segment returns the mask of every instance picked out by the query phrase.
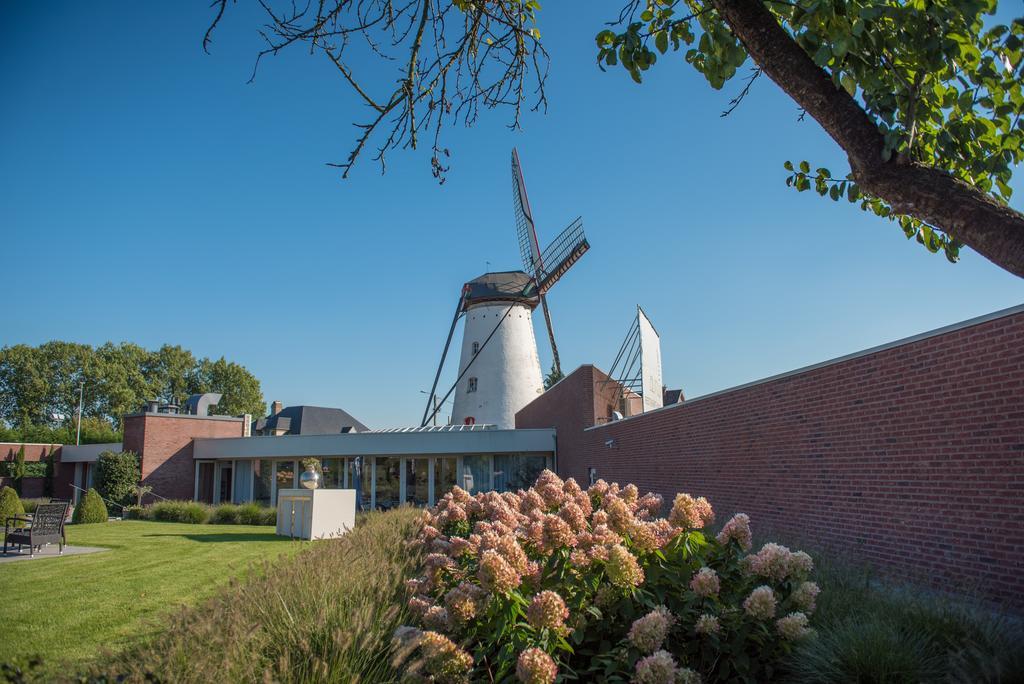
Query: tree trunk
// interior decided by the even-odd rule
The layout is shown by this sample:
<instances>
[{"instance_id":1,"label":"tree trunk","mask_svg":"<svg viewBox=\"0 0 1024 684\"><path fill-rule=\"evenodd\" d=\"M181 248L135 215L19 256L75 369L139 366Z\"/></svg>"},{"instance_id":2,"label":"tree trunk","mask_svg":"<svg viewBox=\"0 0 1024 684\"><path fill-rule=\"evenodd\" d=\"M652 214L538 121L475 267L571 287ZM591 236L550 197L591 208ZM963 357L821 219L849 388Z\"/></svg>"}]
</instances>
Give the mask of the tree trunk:
<instances>
[{"instance_id":1,"label":"tree trunk","mask_svg":"<svg viewBox=\"0 0 1024 684\"><path fill-rule=\"evenodd\" d=\"M888 202L896 212L915 217L938 228L967 245L997 265L1024 278L1024 215L1000 203L993 197L939 169L893 157L888 162L882 159L884 141L876 126L857 102L844 90L835 86L828 74L815 63L781 26L760 0L710 0L757 65L785 92L816 120L847 154L853 176L863 192Z\"/></svg>"}]
</instances>

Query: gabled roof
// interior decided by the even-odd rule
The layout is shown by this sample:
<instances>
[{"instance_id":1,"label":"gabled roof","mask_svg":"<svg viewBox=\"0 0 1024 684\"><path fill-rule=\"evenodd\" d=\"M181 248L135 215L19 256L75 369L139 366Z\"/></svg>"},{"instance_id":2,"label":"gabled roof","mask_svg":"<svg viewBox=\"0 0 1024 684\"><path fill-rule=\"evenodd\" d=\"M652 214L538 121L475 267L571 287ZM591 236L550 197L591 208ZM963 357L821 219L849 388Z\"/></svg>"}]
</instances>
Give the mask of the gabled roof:
<instances>
[{"instance_id":1,"label":"gabled roof","mask_svg":"<svg viewBox=\"0 0 1024 684\"><path fill-rule=\"evenodd\" d=\"M349 432L369 432L368 427L342 409L302 405L286 407L278 413L256 422L256 429L283 430L292 435L310 435L337 434Z\"/></svg>"}]
</instances>

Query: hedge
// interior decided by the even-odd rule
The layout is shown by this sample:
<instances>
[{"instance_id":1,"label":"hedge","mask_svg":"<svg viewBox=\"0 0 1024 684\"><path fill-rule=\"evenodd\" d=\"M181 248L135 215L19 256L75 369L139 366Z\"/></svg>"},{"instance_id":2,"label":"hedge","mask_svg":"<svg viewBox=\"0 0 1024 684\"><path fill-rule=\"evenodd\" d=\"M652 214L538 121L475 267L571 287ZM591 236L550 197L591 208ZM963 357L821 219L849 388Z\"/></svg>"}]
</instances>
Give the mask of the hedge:
<instances>
[{"instance_id":1,"label":"hedge","mask_svg":"<svg viewBox=\"0 0 1024 684\"><path fill-rule=\"evenodd\" d=\"M9 516L24 515L26 512L21 500L16 492L13 488L5 486L0 491L0 524L4 524ZM16 526L22 526L22 523L16 523Z\"/></svg>"},{"instance_id":2,"label":"hedge","mask_svg":"<svg viewBox=\"0 0 1024 684\"><path fill-rule=\"evenodd\" d=\"M128 505L124 510L124 518L131 519L164 522L174 522L198 524L276 525L276 509L251 502L243 504L224 503L215 507L201 502L168 500L159 502L146 506Z\"/></svg>"}]
</instances>

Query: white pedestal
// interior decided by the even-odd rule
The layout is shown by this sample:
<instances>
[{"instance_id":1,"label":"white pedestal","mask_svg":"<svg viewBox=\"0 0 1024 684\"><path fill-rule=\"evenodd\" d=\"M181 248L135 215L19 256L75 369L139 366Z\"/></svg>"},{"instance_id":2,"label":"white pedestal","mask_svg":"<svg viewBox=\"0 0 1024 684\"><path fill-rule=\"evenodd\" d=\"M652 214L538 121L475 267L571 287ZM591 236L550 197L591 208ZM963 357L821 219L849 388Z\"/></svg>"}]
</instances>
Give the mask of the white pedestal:
<instances>
[{"instance_id":1,"label":"white pedestal","mask_svg":"<svg viewBox=\"0 0 1024 684\"><path fill-rule=\"evenodd\" d=\"M277 519L276 534L301 539L322 539L340 536L355 527L355 489L284 489L278 491Z\"/></svg>"}]
</instances>

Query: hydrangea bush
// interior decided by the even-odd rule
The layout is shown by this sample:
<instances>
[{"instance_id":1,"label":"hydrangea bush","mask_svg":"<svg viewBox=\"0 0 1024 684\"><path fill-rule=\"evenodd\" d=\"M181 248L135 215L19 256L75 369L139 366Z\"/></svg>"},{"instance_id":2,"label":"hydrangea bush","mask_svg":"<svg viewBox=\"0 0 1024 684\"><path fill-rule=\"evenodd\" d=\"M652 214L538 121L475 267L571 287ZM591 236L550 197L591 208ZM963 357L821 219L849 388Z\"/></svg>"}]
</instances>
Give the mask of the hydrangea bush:
<instances>
[{"instance_id":1,"label":"hydrangea bush","mask_svg":"<svg viewBox=\"0 0 1024 684\"><path fill-rule=\"evenodd\" d=\"M640 684L668 684L739 679L758 681L771 677L780 657L811 632L809 624L819 587L809 580L813 565L810 556L770 543L752 554L749 517L735 514L714 537L703 532L715 519L707 500L678 494L665 518L660 495L640 495L636 487L598 482L585 491L572 479L564 480L545 470L532 488L525 491L471 495L457 487L424 515L422 528L412 543L425 551L422 576L407 582L409 606L421 629L406 631L426 680L438 682L503 681L544 684L560 681L636 682Z\"/></svg>"}]
</instances>

